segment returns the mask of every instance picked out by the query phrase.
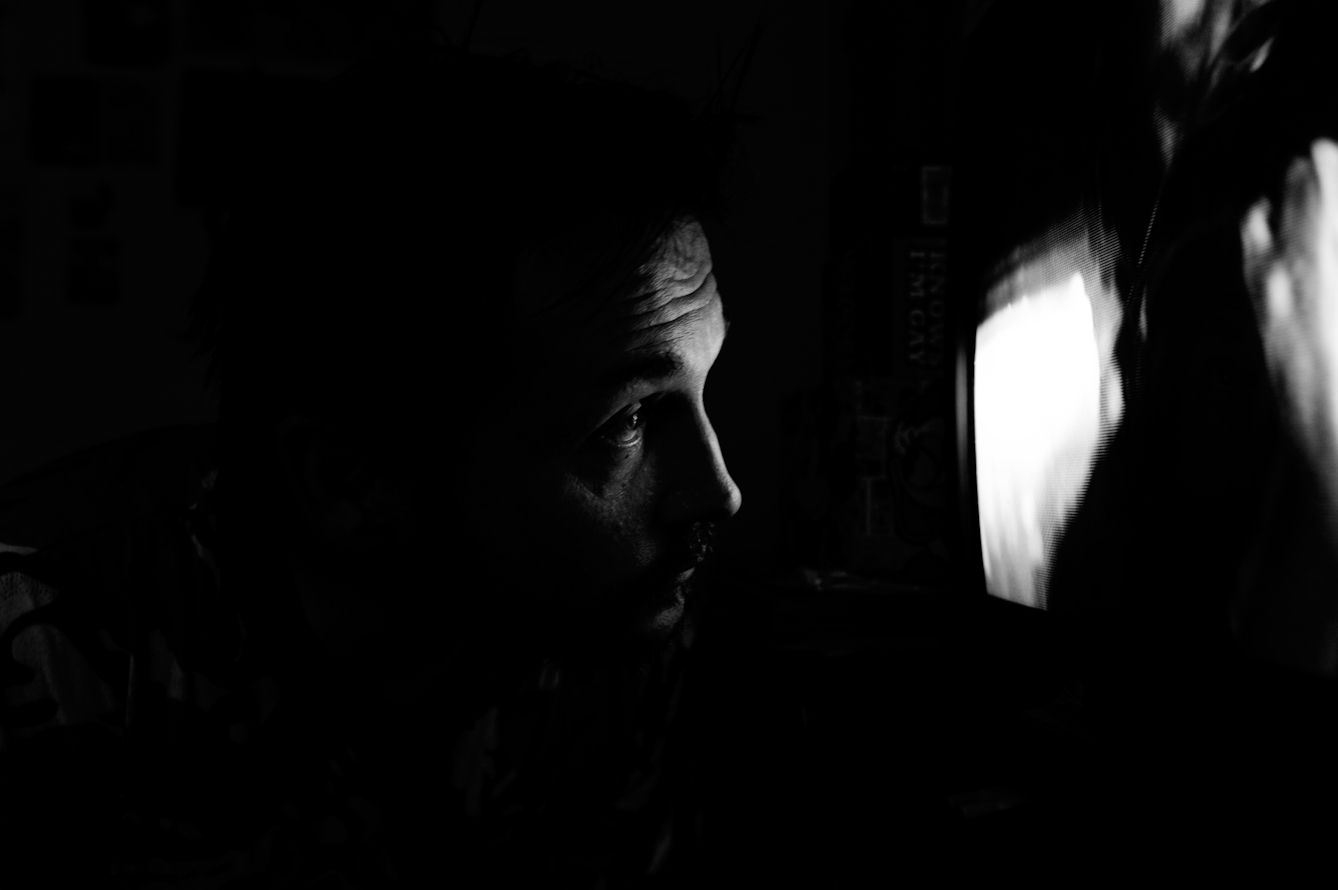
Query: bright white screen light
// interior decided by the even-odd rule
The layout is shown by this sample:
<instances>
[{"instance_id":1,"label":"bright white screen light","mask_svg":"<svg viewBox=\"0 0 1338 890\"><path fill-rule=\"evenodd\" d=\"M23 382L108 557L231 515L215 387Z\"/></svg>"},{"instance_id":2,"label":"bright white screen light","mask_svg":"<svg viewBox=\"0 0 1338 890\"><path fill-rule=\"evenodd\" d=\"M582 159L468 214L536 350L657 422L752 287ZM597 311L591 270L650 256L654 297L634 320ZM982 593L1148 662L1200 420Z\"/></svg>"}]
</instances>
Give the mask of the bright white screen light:
<instances>
[{"instance_id":1,"label":"bright white screen light","mask_svg":"<svg viewBox=\"0 0 1338 890\"><path fill-rule=\"evenodd\" d=\"M975 361L975 429L982 552L987 585L992 594L1027 605L1044 607L1048 574L1048 541L1058 534L1086 487L1101 431L1101 361L1091 302L1081 273L1075 273L1067 280L1011 301L978 327Z\"/></svg>"}]
</instances>

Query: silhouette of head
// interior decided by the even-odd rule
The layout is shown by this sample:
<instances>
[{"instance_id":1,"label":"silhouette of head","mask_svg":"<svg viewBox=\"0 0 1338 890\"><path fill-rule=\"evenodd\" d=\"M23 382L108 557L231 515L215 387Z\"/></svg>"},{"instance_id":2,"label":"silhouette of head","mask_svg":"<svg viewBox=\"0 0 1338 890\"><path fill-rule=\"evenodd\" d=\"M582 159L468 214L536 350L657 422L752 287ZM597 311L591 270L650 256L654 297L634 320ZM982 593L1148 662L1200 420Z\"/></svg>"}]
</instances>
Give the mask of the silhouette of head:
<instances>
[{"instance_id":1,"label":"silhouette of head","mask_svg":"<svg viewBox=\"0 0 1338 890\"><path fill-rule=\"evenodd\" d=\"M733 514L741 503L705 411L702 392L728 328L705 234L719 208L720 131L668 96L580 76L565 66L540 66L432 47L411 49L355 68L316 91L277 148L260 156L224 231L195 313L214 322L213 374L223 378L221 483L233 485L234 533L280 549L306 591L308 621L336 649L388 625L475 643L494 631L541 642L554 654L574 661L645 656L677 632L689 571L705 554L712 524Z\"/></svg>"}]
</instances>

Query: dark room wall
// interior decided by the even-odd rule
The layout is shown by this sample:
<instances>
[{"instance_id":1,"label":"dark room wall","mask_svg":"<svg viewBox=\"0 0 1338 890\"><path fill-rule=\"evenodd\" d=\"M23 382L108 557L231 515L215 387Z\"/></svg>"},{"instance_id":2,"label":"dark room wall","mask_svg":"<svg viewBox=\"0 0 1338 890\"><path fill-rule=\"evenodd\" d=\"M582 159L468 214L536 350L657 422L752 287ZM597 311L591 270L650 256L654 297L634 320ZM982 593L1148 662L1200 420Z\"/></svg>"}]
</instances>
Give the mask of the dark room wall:
<instances>
[{"instance_id":1,"label":"dark room wall","mask_svg":"<svg viewBox=\"0 0 1338 890\"><path fill-rule=\"evenodd\" d=\"M191 349L177 339L191 294L202 276L227 192L228 164L242 129L256 130L258 111L227 86L326 77L345 63L369 28L346 3L49 1L0 5L0 364L7 384L4 435L0 437L0 482L69 452L156 426L216 419L216 409L200 390L200 365L186 365ZM836 37L847 4L811 0L767 3L711 0L565 4L520 0L493 0L480 7L471 46L489 54L525 47L536 58L562 58L704 101L737 59L726 89L733 91L752 37L759 33L736 109L759 117L740 137L749 172L730 237L713 246L733 329L706 396L729 466L744 493L744 507L722 545L766 561L774 556L784 471L779 417L784 400L815 387L821 370L821 282L827 247L827 188L844 143L841 51ZM473 3L427 3L444 32L458 41L466 30Z\"/></svg>"},{"instance_id":2,"label":"dark room wall","mask_svg":"<svg viewBox=\"0 0 1338 890\"><path fill-rule=\"evenodd\" d=\"M187 299L203 270L210 242L201 213L178 202L172 183L181 65L176 57L132 67L91 62L81 3L71 2L3 4L0 8L0 255L0 363L5 383L5 414L0 446L0 478L9 478L67 452L156 425L212 419L212 409L201 399L197 379L181 369L190 352L171 335L184 320Z\"/></svg>"},{"instance_id":3,"label":"dark room wall","mask_svg":"<svg viewBox=\"0 0 1338 890\"><path fill-rule=\"evenodd\" d=\"M762 29L738 99L737 110L760 118L739 135L747 172L728 238L712 245L726 310L735 326L708 383L707 404L729 468L743 493L743 508L724 534L721 546L768 563L775 558L785 473L780 415L785 398L816 387L822 366L821 272L827 257L828 186L833 172L833 132L841 133L841 122L833 119L831 67L846 4L791 0L776 3L655 0L647 3L550 4L528 0L490 0L482 9L473 39L480 52L505 52L524 46L537 58L591 59L618 76L664 87L692 101L705 100L720 82L719 69L744 54L759 23ZM448 33L462 33L468 21L463 6L442 8L442 21Z\"/></svg>"}]
</instances>

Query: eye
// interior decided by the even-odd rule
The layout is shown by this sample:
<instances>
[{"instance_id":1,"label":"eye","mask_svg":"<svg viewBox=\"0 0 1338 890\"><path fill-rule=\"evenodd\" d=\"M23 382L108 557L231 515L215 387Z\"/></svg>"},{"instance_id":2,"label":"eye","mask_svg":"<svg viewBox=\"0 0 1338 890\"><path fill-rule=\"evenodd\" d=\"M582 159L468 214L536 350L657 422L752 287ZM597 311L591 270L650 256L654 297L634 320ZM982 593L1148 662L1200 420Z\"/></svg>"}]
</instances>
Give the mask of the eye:
<instances>
[{"instance_id":1,"label":"eye","mask_svg":"<svg viewBox=\"0 0 1338 890\"><path fill-rule=\"evenodd\" d=\"M600 431L599 436L607 442L620 448L631 448L641 441L650 411L650 405L639 403L621 412L609 421Z\"/></svg>"}]
</instances>

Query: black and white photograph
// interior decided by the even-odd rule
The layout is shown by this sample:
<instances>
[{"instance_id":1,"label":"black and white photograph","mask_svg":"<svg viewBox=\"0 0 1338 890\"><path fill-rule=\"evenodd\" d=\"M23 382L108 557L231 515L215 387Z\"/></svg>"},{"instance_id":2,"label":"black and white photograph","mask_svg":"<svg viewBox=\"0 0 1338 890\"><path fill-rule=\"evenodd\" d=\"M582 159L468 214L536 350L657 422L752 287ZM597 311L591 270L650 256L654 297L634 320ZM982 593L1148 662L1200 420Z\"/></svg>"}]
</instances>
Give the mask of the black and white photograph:
<instances>
[{"instance_id":1,"label":"black and white photograph","mask_svg":"<svg viewBox=\"0 0 1338 890\"><path fill-rule=\"evenodd\" d=\"M1338 72L1338 1L1303 0L0 0L0 887L150 890L513 888L1301 886L1324 881L1338 824Z\"/></svg>"}]
</instances>

